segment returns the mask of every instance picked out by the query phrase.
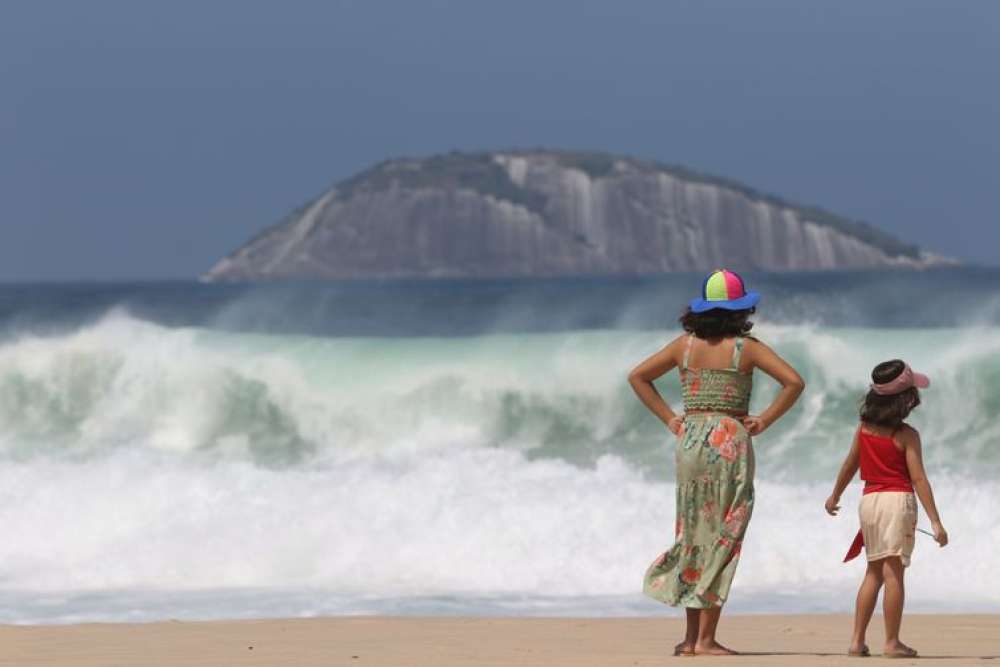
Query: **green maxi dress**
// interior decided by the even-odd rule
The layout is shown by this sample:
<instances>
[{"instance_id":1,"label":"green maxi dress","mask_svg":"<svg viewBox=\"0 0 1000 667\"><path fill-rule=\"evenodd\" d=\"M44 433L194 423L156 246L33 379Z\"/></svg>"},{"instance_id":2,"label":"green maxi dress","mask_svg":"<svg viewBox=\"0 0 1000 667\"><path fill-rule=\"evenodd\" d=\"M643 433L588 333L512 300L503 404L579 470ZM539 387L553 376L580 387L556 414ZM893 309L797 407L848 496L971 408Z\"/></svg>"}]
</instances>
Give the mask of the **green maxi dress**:
<instances>
[{"instance_id":1,"label":"green maxi dress","mask_svg":"<svg viewBox=\"0 0 1000 667\"><path fill-rule=\"evenodd\" d=\"M692 337L687 342L680 371L685 415L676 448L676 504L675 543L651 564L644 576L644 594L667 604L692 608L707 608L726 603L754 502L754 456L751 438L738 416L747 414L752 386L752 374L738 371L745 339L737 337L730 366L726 369L688 369Z\"/></svg>"}]
</instances>

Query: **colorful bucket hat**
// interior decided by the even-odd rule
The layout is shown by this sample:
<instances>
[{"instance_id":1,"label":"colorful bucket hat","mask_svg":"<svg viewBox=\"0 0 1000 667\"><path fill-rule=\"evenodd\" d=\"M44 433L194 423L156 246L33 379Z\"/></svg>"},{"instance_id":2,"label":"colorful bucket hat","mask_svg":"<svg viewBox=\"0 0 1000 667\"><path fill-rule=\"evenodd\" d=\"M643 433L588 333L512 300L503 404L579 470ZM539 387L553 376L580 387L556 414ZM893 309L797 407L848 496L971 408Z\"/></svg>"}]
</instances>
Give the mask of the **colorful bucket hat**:
<instances>
[{"instance_id":1,"label":"colorful bucket hat","mask_svg":"<svg viewBox=\"0 0 1000 667\"><path fill-rule=\"evenodd\" d=\"M730 310L745 310L756 306L760 299L760 295L756 292L746 290L743 279L735 272L724 269L718 269L709 275L704 281L702 291L702 298L693 299L690 303L691 312L699 313L718 308Z\"/></svg>"}]
</instances>

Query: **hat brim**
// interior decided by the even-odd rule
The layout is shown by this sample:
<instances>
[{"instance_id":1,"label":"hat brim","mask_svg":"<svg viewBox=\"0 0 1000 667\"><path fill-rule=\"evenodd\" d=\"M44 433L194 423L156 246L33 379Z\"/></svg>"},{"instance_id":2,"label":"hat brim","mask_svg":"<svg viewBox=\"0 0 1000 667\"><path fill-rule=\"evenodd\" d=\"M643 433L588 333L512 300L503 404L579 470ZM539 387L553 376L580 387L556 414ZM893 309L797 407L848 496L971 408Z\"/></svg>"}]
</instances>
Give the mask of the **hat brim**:
<instances>
[{"instance_id":1,"label":"hat brim","mask_svg":"<svg viewBox=\"0 0 1000 667\"><path fill-rule=\"evenodd\" d=\"M760 300L760 294L753 291L748 291L744 296L737 299L727 300L707 300L700 298L692 300L689 305L692 312L699 313L714 309L722 309L735 311L740 310L746 310L755 307Z\"/></svg>"}]
</instances>

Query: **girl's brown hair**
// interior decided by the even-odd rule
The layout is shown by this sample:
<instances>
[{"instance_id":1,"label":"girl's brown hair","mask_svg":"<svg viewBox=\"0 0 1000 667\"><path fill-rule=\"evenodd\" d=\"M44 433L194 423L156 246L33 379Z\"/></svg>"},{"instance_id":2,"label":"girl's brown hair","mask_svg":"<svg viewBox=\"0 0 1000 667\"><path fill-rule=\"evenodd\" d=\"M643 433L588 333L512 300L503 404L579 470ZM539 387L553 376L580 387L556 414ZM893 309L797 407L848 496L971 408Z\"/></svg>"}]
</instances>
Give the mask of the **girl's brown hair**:
<instances>
[{"instance_id":1,"label":"girl's brown hair","mask_svg":"<svg viewBox=\"0 0 1000 667\"><path fill-rule=\"evenodd\" d=\"M920 396L917 387L911 387L898 394L890 395L881 395L870 389L863 401L860 410L860 417L863 422L888 428L896 429L900 427L913 409L920 405ZM872 370L871 377L874 384L883 384L891 381L898 377L905 369L905 363L897 358L879 364Z\"/></svg>"}]
</instances>

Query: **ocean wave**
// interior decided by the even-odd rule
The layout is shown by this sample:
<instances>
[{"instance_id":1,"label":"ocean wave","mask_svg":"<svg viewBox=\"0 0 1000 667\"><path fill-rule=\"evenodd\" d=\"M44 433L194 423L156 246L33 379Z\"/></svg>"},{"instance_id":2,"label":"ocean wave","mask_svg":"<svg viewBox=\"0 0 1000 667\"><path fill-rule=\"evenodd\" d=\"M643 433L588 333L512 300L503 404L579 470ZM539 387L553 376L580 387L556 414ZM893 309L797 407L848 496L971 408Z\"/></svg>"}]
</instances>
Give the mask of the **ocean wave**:
<instances>
[{"instance_id":1,"label":"ocean wave","mask_svg":"<svg viewBox=\"0 0 1000 667\"><path fill-rule=\"evenodd\" d=\"M267 466L319 465L391 451L434 451L471 448L499 448L524 452L529 459L558 459L591 468L601 456L616 454L654 477L669 478L672 464L666 430L636 401L624 379L629 368L677 334L666 332L577 332L444 338L332 338L235 334L202 329L171 329L115 311L98 323L67 334L13 338L0 344L0 455L16 461L44 455L82 460L122 450L152 450L208 460L244 460ZM1000 433L1000 424L993 418L1000 407L1000 338L994 329L875 330L778 325L758 324L759 334L803 372L809 388L798 406L758 442L762 475L779 480L828 477L835 469L851 437L869 369L882 359L903 356L935 380L912 421L922 430L929 464L948 470L984 475L996 473L1000 455L991 444ZM759 374L753 408L761 410L777 389L771 380ZM661 382L663 393L676 401L679 389L674 374Z\"/></svg>"}]
</instances>

